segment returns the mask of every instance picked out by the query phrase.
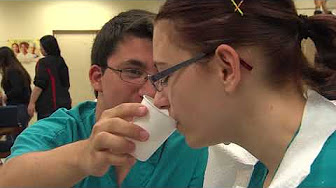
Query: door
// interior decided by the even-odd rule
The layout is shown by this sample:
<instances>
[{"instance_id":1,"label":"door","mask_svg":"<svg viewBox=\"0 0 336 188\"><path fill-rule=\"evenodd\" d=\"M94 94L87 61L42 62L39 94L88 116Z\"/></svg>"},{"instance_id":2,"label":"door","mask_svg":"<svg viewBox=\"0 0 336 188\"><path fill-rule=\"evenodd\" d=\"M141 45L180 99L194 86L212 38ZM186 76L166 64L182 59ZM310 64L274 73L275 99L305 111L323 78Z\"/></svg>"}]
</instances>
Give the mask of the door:
<instances>
[{"instance_id":1,"label":"door","mask_svg":"<svg viewBox=\"0 0 336 188\"><path fill-rule=\"evenodd\" d=\"M97 31L54 31L54 36L56 37L60 47L62 55L66 62L69 69L70 85L70 93L72 100L72 106L74 106L81 102L89 100L94 100L95 98L93 90L90 84L89 78L90 60L91 51L93 42L96 35Z\"/></svg>"}]
</instances>

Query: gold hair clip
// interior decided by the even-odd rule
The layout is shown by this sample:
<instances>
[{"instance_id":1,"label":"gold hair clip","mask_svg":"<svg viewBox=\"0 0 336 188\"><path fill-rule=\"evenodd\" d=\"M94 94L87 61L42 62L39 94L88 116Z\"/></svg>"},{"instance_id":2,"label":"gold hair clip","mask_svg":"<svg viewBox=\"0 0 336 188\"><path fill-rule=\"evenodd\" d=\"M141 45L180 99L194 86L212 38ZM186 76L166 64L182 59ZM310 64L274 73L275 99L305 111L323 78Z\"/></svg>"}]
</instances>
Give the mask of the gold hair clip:
<instances>
[{"instance_id":1,"label":"gold hair clip","mask_svg":"<svg viewBox=\"0 0 336 188\"><path fill-rule=\"evenodd\" d=\"M231 1L235 7L235 11L233 12L237 12L238 11L241 15L242 17L244 14L243 12L240 8L240 7L242 4L244 0L241 0L239 4L237 5L235 1L236 0L231 0Z\"/></svg>"}]
</instances>

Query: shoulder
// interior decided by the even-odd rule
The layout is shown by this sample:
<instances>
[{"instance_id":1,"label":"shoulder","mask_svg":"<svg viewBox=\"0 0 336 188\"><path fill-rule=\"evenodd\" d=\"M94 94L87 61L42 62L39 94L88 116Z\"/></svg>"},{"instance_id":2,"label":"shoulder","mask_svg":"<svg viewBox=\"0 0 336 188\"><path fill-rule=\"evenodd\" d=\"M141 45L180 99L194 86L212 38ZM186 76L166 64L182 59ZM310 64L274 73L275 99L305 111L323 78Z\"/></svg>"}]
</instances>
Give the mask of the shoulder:
<instances>
[{"instance_id":1,"label":"shoulder","mask_svg":"<svg viewBox=\"0 0 336 188\"><path fill-rule=\"evenodd\" d=\"M27 153L41 151L45 151L53 149L67 144L86 139L90 136L94 119L95 105L89 102L87 103L82 103L70 110L65 109L63 108L58 110L53 114L49 117L38 121L35 124L31 125L27 128L17 137L13 146L11 149L11 154L8 158L12 158Z\"/></svg>"},{"instance_id":2,"label":"shoulder","mask_svg":"<svg viewBox=\"0 0 336 188\"><path fill-rule=\"evenodd\" d=\"M89 120L95 119L96 102L91 101L87 101L79 104L75 107L70 110L68 110L69 114L73 117L75 117L79 120L77 121L85 122Z\"/></svg>"},{"instance_id":3,"label":"shoulder","mask_svg":"<svg viewBox=\"0 0 336 188\"><path fill-rule=\"evenodd\" d=\"M317 158L315 160L313 164L313 168L315 164L316 167L323 165L323 166L327 164L327 166L333 165L331 166L335 167L335 171L336 169L336 164L334 161L334 160L336 157L336 131L334 131L334 133L328 138L323 147Z\"/></svg>"},{"instance_id":4,"label":"shoulder","mask_svg":"<svg viewBox=\"0 0 336 188\"><path fill-rule=\"evenodd\" d=\"M53 56L46 56L44 57L39 59L38 62L39 63L46 63L44 64L48 63L58 61L56 60L58 59Z\"/></svg>"},{"instance_id":5,"label":"shoulder","mask_svg":"<svg viewBox=\"0 0 336 188\"><path fill-rule=\"evenodd\" d=\"M56 137L61 134L67 134L69 133L74 134L78 134L74 131L80 131L80 129L84 129L87 127L93 126L88 124L88 119L95 119L91 116L94 116L95 108L95 103L91 102L84 102L69 110L62 108L59 109L49 117L38 121L23 132L29 131L34 132L47 132L54 137Z\"/></svg>"},{"instance_id":6,"label":"shoulder","mask_svg":"<svg viewBox=\"0 0 336 188\"><path fill-rule=\"evenodd\" d=\"M38 63L45 62L47 58L48 57L43 57L39 59L38 62Z\"/></svg>"},{"instance_id":7,"label":"shoulder","mask_svg":"<svg viewBox=\"0 0 336 188\"><path fill-rule=\"evenodd\" d=\"M317 158L315 160L313 164L313 168L324 167L333 167L336 171L336 164L334 161L335 158L336 160L336 131L334 131L334 133L328 138L323 147Z\"/></svg>"},{"instance_id":8,"label":"shoulder","mask_svg":"<svg viewBox=\"0 0 336 188\"><path fill-rule=\"evenodd\" d=\"M37 61L36 66L37 67L45 66L45 63L49 61L46 60L46 57L42 57L44 58L41 58Z\"/></svg>"},{"instance_id":9,"label":"shoulder","mask_svg":"<svg viewBox=\"0 0 336 188\"><path fill-rule=\"evenodd\" d=\"M311 167L311 171L310 173L300 186L305 187L317 187L315 186L324 187L336 187L336 179L334 174L336 170L336 165L335 161L336 157L336 132L334 132L328 139L325 143L317 158L316 158Z\"/></svg>"}]
</instances>

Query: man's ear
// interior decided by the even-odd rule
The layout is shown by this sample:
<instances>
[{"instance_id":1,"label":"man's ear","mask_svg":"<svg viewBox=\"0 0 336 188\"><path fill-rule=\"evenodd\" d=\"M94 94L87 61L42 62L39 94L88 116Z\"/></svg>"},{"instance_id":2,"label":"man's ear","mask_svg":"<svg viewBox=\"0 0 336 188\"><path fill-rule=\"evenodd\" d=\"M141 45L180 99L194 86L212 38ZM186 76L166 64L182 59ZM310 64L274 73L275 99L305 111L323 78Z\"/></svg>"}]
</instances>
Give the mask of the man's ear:
<instances>
[{"instance_id":1,"label":"man's ear","mask_svg":"<svg viewBox=\"0 0 336 188\"><path fill-rule=\"evenodd\" d=\"M100 67L97 65L92 65L89 71L89 78L92 86L94 90L94 91L101 92L102 92L102 81L103 73L101 67Z\"/></svg>"},{"instance_id":2,"label":"man's ear","mask_svg":"<svg viewBox=\"0 0 336 188\"><path fill-rule=\"evenodd\" d=\"M234 92L236 90L239 83L241 79L240 60L239 56L235 50L230 46L228 45L223 44L219 46L218 46L215 53L216 61L217 65L216 68L217 68L216 72L224 87L225 91L225 92L230 93Z\"/></svg>"}]
</instances>

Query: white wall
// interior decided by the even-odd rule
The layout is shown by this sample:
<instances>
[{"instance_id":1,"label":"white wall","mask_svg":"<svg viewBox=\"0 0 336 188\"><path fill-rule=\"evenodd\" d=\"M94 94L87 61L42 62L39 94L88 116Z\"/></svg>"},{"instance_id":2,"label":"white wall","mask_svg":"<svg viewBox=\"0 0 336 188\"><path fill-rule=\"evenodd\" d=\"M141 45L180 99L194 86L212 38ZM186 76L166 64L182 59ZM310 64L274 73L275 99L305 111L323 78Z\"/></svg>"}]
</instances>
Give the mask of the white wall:
<instances>
[{"instance_id":1,"label":"white wall","mask_svg":"<svg viewBox=\"0 0 336 188\"><path fill-rule=\"evenodd\" d=\"M52 34L52 30L99 30L104 23L120 12L125 10L137 8L156 12L163 1L124 1L120 0L118 1L0 1L0 46L5 45L8 39L37 39L46 34Z\"/></svg>"}]
</instances>

